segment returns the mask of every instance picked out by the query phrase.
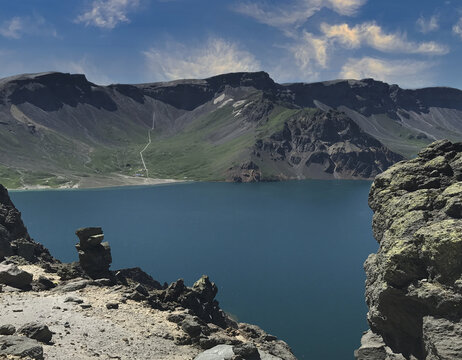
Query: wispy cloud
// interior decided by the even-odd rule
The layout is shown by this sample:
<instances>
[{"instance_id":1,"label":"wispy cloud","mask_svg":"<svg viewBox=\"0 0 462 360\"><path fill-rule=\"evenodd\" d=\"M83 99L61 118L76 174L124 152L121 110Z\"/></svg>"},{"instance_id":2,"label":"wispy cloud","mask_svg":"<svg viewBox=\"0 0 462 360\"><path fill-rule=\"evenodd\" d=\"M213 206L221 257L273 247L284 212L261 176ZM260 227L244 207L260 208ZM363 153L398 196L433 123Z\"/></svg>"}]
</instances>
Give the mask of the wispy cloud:
<instances>
[{"instance_id":1,"label":"wispy cloud","mask_svg":"<svg viewBox=\"0 0 462 360\"><path fill-rule=\"evenodd\" d=\"M372 78L390 83L398 83L403 86L408 87L416 87L432 85L433 81L430 69L434 64L430 62L409 60L387 60L368 57L358 59L350 58L342 68L339 75L341 78L354 79Z\"/></svg>"},{"instance_id":2,"label":"wispy cloud","mask_svg":"<svg viewBox=\"0 0 462 360\"><path fill-rule=\"evenodd\" d=\"M312 73L314 65L322 68L326 68L328 59L327 50L328 45L326 40L322 38L314 36L313 34L304 31L300 40L290 47L289 48L293 55L299 68L305 72Z\"/></svg>"},{"instance_id":3,"label":"wispy cloud","mask_svg":"<svg viewBox=\"0 0 462 360\"><path fill-rule=\"evenodd\" d=\"M350 16L355 14L361 6L365 4L367 0L293 0L285 2L281 2L285 5L274 6L264 2L244 2L237 5L234 9L235 11L253 18L262 23L279 28L287 28L291 26L297 26L303 24L308 19L323 8L329 8L342 15L346 15Z\"/></svg>"},{"instance_id":4,"label":"wispy cloud","mask_svg":"<svg viewBox=\"0 0 462 360\"><path fill-rule=\"evenodd\" d=\"M204 78L222 73L256 71L260 70L260 64L251 52L240 49L238 44L219 38L210 38L206 43L201 46L188 46L181 44L169 42L167 46L163 48L152 48L144 53L150 75L155 80L168 80L186 78Z\"/></svg>"},{"instance_id":5,"label":"wispy cloud","mask_svg":"<svg viewBox=\"0 0 462 360\"><path fill-rule=\"evenodd\" d=\"M111 29L115 28L118 24L131 22L128 17L128 13L136 9L140 5L140 0L94 0L89 8L82 14L77 17L75 21L78 23L83 23L87 26L94 26L102 28Z\"/></svg>"},{"instance_id":6,"label":"wispy cloud","mask_svg":"<svg viewBox=\"0 0 462 360\"><path fill-rule=\"evenodd\" d=\"M458 22L454 25L452 29L454 34L458 36L462 39L462 17L461 17Z\"/></svg>"},{"instance_id":7,"label":"wispy cloud","mask_svg":"<svg viewBox=\"0 0 462 360\"><path fill-rule=\"evenodd\" d=\"M17 16L3 22L0 26L0 35L6 38L13 39L21 39L24 35L43 36L51 36L56 37L58 36L56 30L49 24L48 24L44 18L38 15L28 16L21 17Z\"/></svg>"},{"instance_id":8,"label":"wispy cloud","mask_svg":"<svg viewBox=\"0 0 462 360\"><path fill-rule=\"evenodd\" d=\"M82 74L86 75L88 80L95 83L99 85L106 85L114 83L115 81L106 75L105 76L104 70L97 66L85 56L79 59L68 60L62 59L55 59L50 61L54 70L64 72Z\"/></svg>"},{"instance_id":9,"label":"wispy cloud","mask_svg":"<svg viewBox=\"0 0 462 360\"><path fill-rule=\"evenodd\" d=\"M424 33L428 33L439 29L439 18L437 15L433 15L428 19L426 19L422 16L421 15L417 21L417 26L420 32Z\"/></svg>"},{"instance_id":10,"label":"wispy cloud","mask_svg":"<svg viewBox=\"0 0 462 360\"><path fill-rule=\"evenodd\" d=\"M351 28L347 23L335 25L322 24L321 29L327 38L331 39L350 49L359 48L365 44L377 50L384 52L404 53L413 54L442 55L449 53L449 47L432 41L419 43L408 41L405 34L393 33L385 33L380 26L373 22L355 25Z\"/></svg>"}]
</instances>

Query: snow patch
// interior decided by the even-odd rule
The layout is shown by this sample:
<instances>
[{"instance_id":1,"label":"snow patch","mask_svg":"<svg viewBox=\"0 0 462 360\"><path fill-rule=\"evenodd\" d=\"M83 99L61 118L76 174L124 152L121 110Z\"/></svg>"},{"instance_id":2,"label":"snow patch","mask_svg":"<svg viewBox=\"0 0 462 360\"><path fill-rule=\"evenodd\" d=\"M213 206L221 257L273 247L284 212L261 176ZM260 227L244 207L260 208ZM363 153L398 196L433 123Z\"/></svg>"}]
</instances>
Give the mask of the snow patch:
<instances>
[{"instance_id":1,"label":"snow patch","mask_svg":"<svg viewBox=\"0 0 462 360\"><path fill-rule=\"evenodd\" d=\"M218 103L223 101L225 97L225 94L223 94L214 99L213 103L216 105L217 103L218 105Z\"/></svg>"}]
</instances>

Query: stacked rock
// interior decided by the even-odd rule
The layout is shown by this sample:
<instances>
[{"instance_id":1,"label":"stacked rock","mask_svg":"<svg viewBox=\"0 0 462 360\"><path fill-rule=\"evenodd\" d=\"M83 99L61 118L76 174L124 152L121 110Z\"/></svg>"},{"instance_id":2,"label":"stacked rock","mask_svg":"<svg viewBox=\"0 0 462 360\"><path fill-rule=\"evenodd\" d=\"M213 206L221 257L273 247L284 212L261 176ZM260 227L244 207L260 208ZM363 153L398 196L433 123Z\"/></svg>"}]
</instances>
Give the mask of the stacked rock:
<instances>
[{"instance_id":1,"label":"stacked rock","mask_svg":"<svg viewBox=\"0 0 462 360\"><path fill-rule=\"evenodd\" d=\"M99 227L90 227L88 228L82 228L77 230L76 233L80 241L76 246L79 256L80 265L84 272L94 279L110 277L109 269L112 259L110 247L107 242L103 242L104 236L102 229Z\"/></svg>"}]
</instances>

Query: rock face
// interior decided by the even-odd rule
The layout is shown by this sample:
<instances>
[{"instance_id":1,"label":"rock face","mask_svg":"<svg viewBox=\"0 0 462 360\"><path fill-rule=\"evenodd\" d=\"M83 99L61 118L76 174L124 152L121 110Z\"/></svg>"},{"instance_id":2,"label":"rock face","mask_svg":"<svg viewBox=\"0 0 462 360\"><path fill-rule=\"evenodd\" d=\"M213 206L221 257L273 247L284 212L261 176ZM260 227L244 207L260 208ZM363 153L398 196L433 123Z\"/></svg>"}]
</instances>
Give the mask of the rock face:
<instances>
[{"instance_id":1,"label":"rock face","mask_svg":"<svg viewBox=\"0 0 462 360\"><path fill-rule=\"evenodd\" d=\"M27 231L21 218L21 214L15 207L10 198L6 189L0 184L0 261L6 257L7 257L16 255L30 262L36 262L42 260L46 262L49 262L53 260L47 249L32 240Z\"/></svg>"},{"instance_id":2,"label":"rock face","mask_svg":"<svg viewBox=\"0 0 462 360\"><path fill-rule=\"evenodd\" d=\"M396 162L403 160L402 156L391 151L376 139L361 130L355 122L345 114L337 111L306 110L299 113L285 123L283 129L267 138L257 141L254 152L260 158L270 158L277 166L278 162L282 173L295 175L299 178L360 178L365 179L374 177Z\"/></svg>"},{"instance_id":3,"label":"rock face","mask_svg":"<svg viewBox=\"0 0 462 360\"><path fill-rule=\"evenodd\" d=\"M107 242L101 242L104 238L102 229L98 227L92 227L88 228L77 229L76 234L80 241L76 246L79 256L80 265L84 272L94 279L99 278L107 278L109 275L109 268L112 261L110 246Z\"/></svg>"},{"instance_id":4,"label":"rock face","mask_svg":"<svg viewBox=\"0 0 462 360\"><path fill-rule=\"evenodd\" d=\"M407 359L462 359L462 143L453 143L443 140L434 143L420 152L418 158L396 164L376 178L370 190L369 204L374 212L373 223L374 235L380 245L378 252L369 256L365 263L366 277L366 300L369 307L368 320L372 332L364 335L361 348L356 352L357 359L399 359L399 355Z\"/></svg>"}]
</instances>

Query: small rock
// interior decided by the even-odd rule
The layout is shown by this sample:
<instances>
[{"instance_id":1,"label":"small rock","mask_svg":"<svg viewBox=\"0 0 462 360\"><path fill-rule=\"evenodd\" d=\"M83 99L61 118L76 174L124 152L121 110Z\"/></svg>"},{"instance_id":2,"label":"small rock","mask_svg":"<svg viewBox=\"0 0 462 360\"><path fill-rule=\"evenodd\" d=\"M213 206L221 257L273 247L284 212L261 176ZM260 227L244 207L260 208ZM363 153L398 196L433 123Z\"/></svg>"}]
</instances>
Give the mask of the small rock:
<instances>
[{"instance_id":1,"label":"small rock","mask_svg":"<svg viewBox=\"0 0 462 360\"><path fill-rule=\"evenodd\" d=\"M92 307L92 305L90 304L80 304L80 307L83 309L88 309Z\"/></svg>"},{"instance_id":2,"label":"small rock","mask_svg":"<svg viewBox=\"0 0 462 360\"><path fill-rule=\"evenodd\" d=\"M84 301L80 298L73 296L68 296L64 301L65 303L69 302L77 304L82 304Z\"/></svg>"},{"instance_id":3,"label":"small rock","mask_svg":"<svg viewBox=\"0 0 462 360\"><path fill-rule=\"evenodd\" d=\"M13 335L16 331L16 327L10 324L7 324L5 325L0 326L0 335Z\"/></svg>"},{"instance_id":4,"label":"small rock","mask_svg":"<svg viewBox=\"0 0 462 360\"><path fill-rule=\"evenodd\" d=\"M41 323L35 322L31 322L33 323L28 323L22 326L18 331L19 333L23 334L28 337L44 343L49 343L52 338L52 333L49 329L47 325Z\"/></svg>"},{"instance_id":5,"label":"small rock","mask_svg":"<svg viewBox=\"0 0 462 360\"><path fill-rule=\"evenodd\" d=\"M182 329L192 338L197 337L201 334L201 326L198 322L191 318L186 318L181 324Z\"/></svg>"},{"instance_id":6,"label":"small rock","mask_svg":"<svg viewBox=\"0 0 462 360\"><path fill-rule=\"evenodd\" d=\"M109 309L118 309L119 307L119 303L115 302L109 302L106 304L106 308Z\"/></svg>"},{"instance_id":7,"label":"small rock","mask_svg":"<svg viewBox=\"0 0 462 360\"><path fill-rule=\"evenodd\" d=\"M40 288L41 288L44 290L48 290L52 288L56 287L56 284L54 283L49 279L48 278L41 275L40 275L37 282Z\"/></svg>"}]
</instances>

